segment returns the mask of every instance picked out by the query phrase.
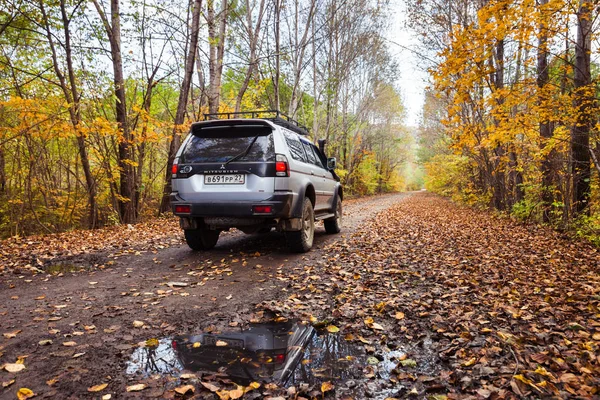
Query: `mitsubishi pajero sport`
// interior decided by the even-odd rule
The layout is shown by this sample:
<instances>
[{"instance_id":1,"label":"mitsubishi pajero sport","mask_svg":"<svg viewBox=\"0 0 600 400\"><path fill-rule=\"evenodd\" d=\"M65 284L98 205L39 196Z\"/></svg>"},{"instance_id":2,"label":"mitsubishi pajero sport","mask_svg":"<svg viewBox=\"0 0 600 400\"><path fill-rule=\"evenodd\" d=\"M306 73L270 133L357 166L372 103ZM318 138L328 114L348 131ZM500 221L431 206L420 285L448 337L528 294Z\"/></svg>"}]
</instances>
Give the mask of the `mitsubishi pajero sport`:
<instances>
[{"instance_id":1,"label":"mitsubishi pajero sport","mask_svg":"<svg viewBox=\"0 0 600 400\"><path fill-rule=\"evenodd\" d=\"M208 250L215 246L221 231L236 228L246 233L265 233L274 228L284 233L290 249L296 252L306 252L313 246L315 222L323 219L326 233L338 233L341 229L343 190L334 171L336 164L335 158L327 159L323 152L309 140L307 131L285 115L275 111L273 118L255 118L267 112L245 113L206 114L204 121L192 124L190 132L177 153L172 170L172 188L171 201L174 214L179 216L187 244L194 250ZM252 118L238 118L249 114Z\"/></svg>"}]
</instances>

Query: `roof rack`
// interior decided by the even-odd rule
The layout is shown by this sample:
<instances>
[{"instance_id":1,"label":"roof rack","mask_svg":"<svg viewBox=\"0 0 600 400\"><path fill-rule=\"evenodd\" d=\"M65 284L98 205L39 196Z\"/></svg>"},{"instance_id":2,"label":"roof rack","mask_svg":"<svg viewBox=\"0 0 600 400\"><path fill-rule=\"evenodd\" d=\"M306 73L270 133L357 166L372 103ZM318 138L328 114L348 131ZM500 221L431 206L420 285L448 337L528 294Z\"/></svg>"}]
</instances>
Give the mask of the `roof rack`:
<instances>
[{"instance_id":1,"label":"roof rack","mask_svg":"<svg viewBox=\"0 0 600 400\"><path fill-rule=\"evenodd\" d=\"M263 119L268 120L278 125L282 126L299 134L308 136L309 132L308 128L298 123L298 122L287 115L277 110L264 110L260 111L229 112L215 113L204 113L204 121L210 120L229 119L240 117ZM270 117L262 117L266 114L270 114Z\"/></svg>"}]
</instances>

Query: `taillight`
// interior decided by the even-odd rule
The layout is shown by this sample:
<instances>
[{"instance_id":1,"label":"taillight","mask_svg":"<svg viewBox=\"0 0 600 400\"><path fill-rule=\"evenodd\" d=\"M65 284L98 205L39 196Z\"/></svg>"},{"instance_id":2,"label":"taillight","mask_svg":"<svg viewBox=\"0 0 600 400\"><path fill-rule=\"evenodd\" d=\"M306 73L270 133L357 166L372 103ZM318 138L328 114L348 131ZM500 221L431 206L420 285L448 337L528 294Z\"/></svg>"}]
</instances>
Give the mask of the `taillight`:
<instances>
[{"instance_id":1,"label":"taillight","mask_svg":"<svg viewBox=\"0 0 600 400\"><path fill-rule=\"evenodd\" d=\"M172 166L172 174L177 174L178 170L178 166L176 162L174 162Z\"/></svg>"},{"instance_id":2,"label":"taillight","mask_svg":"<svg viewBox=\"0 0 600 400\"><path fill-rule=\"evenodd\" d=\"M175 208L175 213L190 214L191 212L191 206L189 205L176 205Z\"/></svg>"},{"instance_id":3,"label":"taillight","mask_svg":"<svg viewBox=\"0 0 600 400\"><path fill-rule=\"evenodd\" d=\"M281 364L282 363L285 361L285 354L277 354L275 357L275 363Z\"/></svg>"},{"instance_id":4,"label":"taillight","mask_svg":"<svg viewBox=\"0 0 600 400\"><path fill-rule=\"evenodd\" d=\"M276 172L276 176L281 177L289 177L290 175L289 163L285 155L277 154L276 157L276 162L275 166Z\"/></svg>"},{"instance_id":5,"label":"taillight","mask_svg":"<svg viewBox=\"0 0 600 400\"><path fill-rule=\"evenodd\" d=\"M259 214L268 214L272 213L272 206L270 205L256 205L251 208L253 208L253 212Z\"/></svg>"}]
</instances>

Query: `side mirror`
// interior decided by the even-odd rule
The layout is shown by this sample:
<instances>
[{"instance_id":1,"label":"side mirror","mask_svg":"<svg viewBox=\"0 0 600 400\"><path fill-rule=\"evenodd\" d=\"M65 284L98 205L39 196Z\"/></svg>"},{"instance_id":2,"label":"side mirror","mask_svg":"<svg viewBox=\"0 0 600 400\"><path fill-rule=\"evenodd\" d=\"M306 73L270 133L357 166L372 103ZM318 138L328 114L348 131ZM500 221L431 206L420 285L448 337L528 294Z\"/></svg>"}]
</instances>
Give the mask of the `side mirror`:
<instances>
[{"instance_id":1,"label":"side mirror","mask_svg":"<svg viewBox=\"0 0 600 400\"><path fill-rule=\"evenodd\" d=\"M327 167L329 170L333 170L336 168L337 164L336 158L332 157L327 159Z\"/></svg>"}]
</instances>

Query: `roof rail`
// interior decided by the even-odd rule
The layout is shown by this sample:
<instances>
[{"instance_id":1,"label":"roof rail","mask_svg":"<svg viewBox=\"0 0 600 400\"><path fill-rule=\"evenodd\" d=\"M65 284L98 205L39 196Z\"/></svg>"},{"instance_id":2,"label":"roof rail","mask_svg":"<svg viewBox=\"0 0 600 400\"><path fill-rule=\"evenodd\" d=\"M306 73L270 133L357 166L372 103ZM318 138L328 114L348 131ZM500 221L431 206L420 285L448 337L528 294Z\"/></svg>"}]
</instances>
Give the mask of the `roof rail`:
<instances>
[{"instance_id":1,"label":"roof rail","mask_svg":"<svg viewBox=\"0 0 600 400\"><path fill-rule=\"evenodd\" d=\"M298 123L298 122L287 115L277 110L259 110L255 111L233 112L211 113L204 113L204 121L210 120L229 119L241 117L244 118L252 118L269 120L278 125L282 126L299 134L308 136L309 132L308 128ZM266 114L270 114L270 117L262 117Z\"/></svg>"}]
</instances>

